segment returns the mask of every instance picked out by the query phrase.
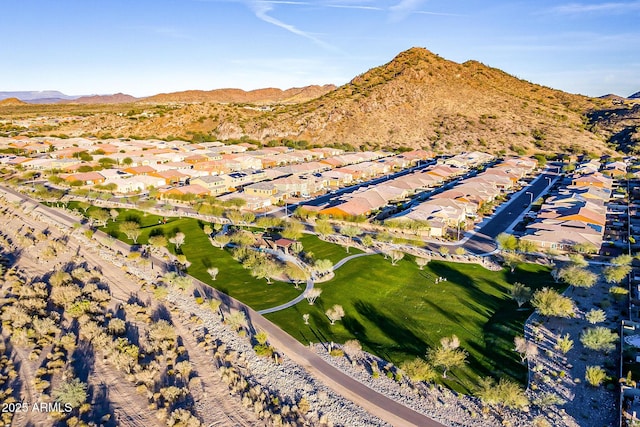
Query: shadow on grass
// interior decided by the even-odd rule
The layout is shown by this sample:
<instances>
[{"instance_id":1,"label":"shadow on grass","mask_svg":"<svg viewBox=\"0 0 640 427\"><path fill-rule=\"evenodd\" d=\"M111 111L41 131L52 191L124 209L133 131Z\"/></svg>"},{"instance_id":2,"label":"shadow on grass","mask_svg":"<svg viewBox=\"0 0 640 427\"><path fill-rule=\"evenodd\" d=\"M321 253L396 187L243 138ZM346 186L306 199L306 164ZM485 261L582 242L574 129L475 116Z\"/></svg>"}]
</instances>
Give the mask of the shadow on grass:
<instances>
[{"instance_id":1,"label":"shadow on grass","mask_svg":"<svg viewBox=\"0 0 640 427\"><path fill-rule=\"evenodd\" d=\"M372 304L361 300L356 300L353 305L357 312L378 327L388 337L396 343L399 351L414 355L424 355L429 345L405 325L398 322L382 312ZM380 346L376 343L370 343L363 339L363 343L370 344L374 349Z\"/></svg>"}]
</instances>

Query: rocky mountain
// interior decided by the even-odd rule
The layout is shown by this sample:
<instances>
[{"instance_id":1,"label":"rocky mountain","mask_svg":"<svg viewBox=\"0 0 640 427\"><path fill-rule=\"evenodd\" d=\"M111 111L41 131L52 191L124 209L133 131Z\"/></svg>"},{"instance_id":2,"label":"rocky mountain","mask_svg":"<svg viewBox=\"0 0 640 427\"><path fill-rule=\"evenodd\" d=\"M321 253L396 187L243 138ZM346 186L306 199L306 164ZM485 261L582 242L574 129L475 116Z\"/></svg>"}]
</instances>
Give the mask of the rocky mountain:
<instances>
[{"instance_id":1,"label":"rocky mountain","mask_svg":"<svg viewBox=\"0 0 640 427\"><path fill-rule=\"evenodd\" d=\"M640 99L640 91L637 92L633 94L628 97L630 99Z\"/></svg>"},{"instance_id":2,"label":"rocky mountain","mask_svg":"<svg viewBox=\"0 0 640 427\"><path fill-rule=\"evenodd\" d=\"M341 87L319 86L286 90L266 89L246 92L238 89L181 92L150 97L133 104L111 104L98 113L99 104L83 112L76 103L66 107L83 116L82 120L62 123L49 133L75 135L83 134L163 138L176 137L197 140L222 139L244 139L280 143L286 140L303 141L299 144L348 144L354 147L383 148L420 147L442 152L452 152L476 149L494 152L528 153L564 151L610 153L607 141L613 134L606 124L599 124L600 117L592 113L611 107L613 101L570 94L528 82L475 61L458 63L447 60L422 48L412 48L398 55L388 63L365 72ZM23 115L25 108L14 108Z\"/></svg>"},{"instance_id":3,"label":"rocky mountain","mask_svg":"<svg viewBox=\"0 0 640 427\"><path fill-rule=\"evenodd\" d=\"M17 98L13 97L11 98L7 98L0 100L0 106L9 106L26 105L26 103Z\"/></svg>"},{"instance_id":4,"label":"rocky mountain","mask_svg":"<svg viewBox=\"0 0 640 427\"><path fill-rule=\"evenodd\" d=\"M156 95L142 99L144 102L155 103L182 102L183 103L206 102L223 103L241 103L260 104L283 103L297 103L307 101L318 97L337 88L333 85L326 85L322 86L314 85L300 88L293 88L285 90L274 88L268 88L249 91L245 91L241 89L219 89L208 91L194 90Z\"/></svg>"}]
</instances>

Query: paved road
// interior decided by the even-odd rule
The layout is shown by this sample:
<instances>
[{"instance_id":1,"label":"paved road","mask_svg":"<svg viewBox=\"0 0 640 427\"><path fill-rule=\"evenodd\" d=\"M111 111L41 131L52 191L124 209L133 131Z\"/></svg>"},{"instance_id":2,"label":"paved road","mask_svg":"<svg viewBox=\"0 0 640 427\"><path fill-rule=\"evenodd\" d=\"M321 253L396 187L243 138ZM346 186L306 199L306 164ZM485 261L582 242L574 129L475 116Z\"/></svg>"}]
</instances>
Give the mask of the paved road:
<instances>
[{"instance_id":1,"label":"paved road","mask_svg":"<svg viewBox=\"0 0 640 427\"><path fill-rule=\"evenodd\" d=\"M415 171L424 169L436 163L436 160L421 161L417 166L367 181L333 191L327 194L311 199L305 200L272 210L260 215L263 216L267 215L281 217L285 217L285 209L287 216L293 213L299 204L314 206L319 206L327 204L338 203L338 200L345 194L353 193L361 188L379 184L411 173Z\"/></svg>"},{"instance_id":2,"label":"paved road","mask_svg":"<svg viewBox=\"0 0 640 427\"><path fill-rule=\"evenodd\" d=\"M265 331L274 347L298 364L321 382L339 394L355 403L379 418L395 426L444 427L440 423L379 393L337 369L257 312L240 302L196 279L192 278L206 296L219 299L228 307L244 312L254 329L261 329ZM50 214L57 221L72 224L77 223L76 219L56 210L40 205L39 212L45 214ZM38 204L37 201L0 185L0 190L26 203ZM129 247L124 242L116 241L117 248ZM167 267L161 259L153 258L157 265Z\"/></svg>"},{"instance_id":3,"label":"paved road","mask_svg":"<svg viewBox=\"0 0 640 427\"><path fill-rule=\"evenodd\" d=\"M531 203L550 188L550 179L553 183L557 178L559 174L546 170L537 177L537 179L517 193L515 193L509 201L501 206L497 212L468 239L461 245L467 250L475 254L480 254L489 253L496 249L495 239L497 235L508 230L512 224L518 220L529 208Z\"/></svg>"}]
</instances>

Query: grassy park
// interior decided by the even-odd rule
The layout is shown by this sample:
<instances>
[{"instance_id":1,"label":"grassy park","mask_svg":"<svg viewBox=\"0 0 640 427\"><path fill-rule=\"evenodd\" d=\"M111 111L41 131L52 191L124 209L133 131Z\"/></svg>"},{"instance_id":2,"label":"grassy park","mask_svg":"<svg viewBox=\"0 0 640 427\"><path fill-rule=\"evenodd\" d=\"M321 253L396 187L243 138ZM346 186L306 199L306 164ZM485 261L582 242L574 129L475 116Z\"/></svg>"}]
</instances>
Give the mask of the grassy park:
<instances>
[{"instance_id":1,"label":"grassy park","mask_svg":"<svg viewBox=\"0 0 640 427\"><path fill-rule=\"evenodd\" d=\"M323 291L313 307L304 301L288 309L266 316L303 343L316 342L344 342L350 339L358 339L366 350L398 365L417 356L424 357L428 348L439 345L439 339L456 334L461 342L461 347L469 353L468 363L464 368L453 370L444 384L463 393L472 393L480 377L490 375L496 377L506 376L521 382L526 381L526 369L513 349L513 337L522 334L524 321L531 313L531 308L520 309L508 294L514 282L520 282L534 289L554 285L547 267L531 264L521 264L512 272L505 270L492 272L478 265L432 261L421 271L409 255L394 266L380 254L353 259L337 270L334 279L315 285ZM187 236L180 250L190 262L188 273L258 310L275 306L293 299L301 292L288 283L276 282L270 285L253 277L225 250L213 247L202 230L205 223L197 219L155 216L138 211L121 209L117 219L109 222L102 230L128 243L133 243L118 230L121 222L134 220L139 223L142 231L137 243L145 244L151 235L162 234L169 238L179 231ZM353 247L348 255L342 246L323 241L312 235L304 235L301 240L305 251L313 253L316 259L330 259L334 264L344 257L361 252ZM332 326L324 312L335 304L342 305L347 315ZM212 281L207 271L210 266L220 269L216 281ZM309 325L304 324L302 314L310 314ZM176 248L170 242L169 250L175 254ZM436 282L441 276L447 281Z\"/></svg>"},{"instance_id":2,"label":"grassy park","mask_svg":"<svg viewBox=\"0 0 640 427\"><path fill-rule=\"evenodd\" d=\"M258 310L275 306L294 299L302 290L295 289L292 284L275 281L270 285L265 281L254 278L242 265L232 258L228 250L213 247L202 230L206 222L191 218L165 217L144 213L140 211L127 209L116 209L121 213L115 221L110 221L101 230L129 244L134 243L118 230L121 222L134 220L139 223L142 232L138 240L138 244L146 244L151 235L164 234L168 239L180 231L186 235L185 242L180 248L191 264L187 270L189 274ZM208 267L216 267L220 270L215 282L207 272ZM175 246L169 242L168 247L171 252L176 253ZM88 213L97 208L89 208Z\"/></svg>"},{"instance_id":3,"label":"grassy park","mask_svg":"<svg viewBox=\"0 0 640 427\"><path fill-rule=\"evenodd\" d=\"M345 249L345 248L339 245L321 240L317 236L310 234L306 234L299 240L303 245L305 252L312 252L315 259L329 259L334 265L339 261L344 258L351 255L362 253L362 251L356 248L350 248L348 254Z\"/></svg>"},{"instance_id":4,"label":"grassy park","mask_svg":"<svg viewBox=\"0 0 640 427\"><path fill-rule=\"evenodd\" d=\"M530 309L519 310L517 304L507 295L513 283L519 281L535 289L547 285L552 281L547 268L531 264L522 264L512 273L507 270L491 272L478 265L432 261L421 271L409 256L394 266L380 255L373 255L352 260L336 271L336 277L329 282L317 284L324 291L312 307L305 301L289 309L266 316L303 343L316 342L344 342L350 339L358 339L366 350L397 364L405 360L424 355L428 347L438 345L440 338L454 334L460 338L461 346L469 353L468 364L465 368L453 371L445 383L453 389L467 393L474 389L479 376L507 376L524 383L527 371L513 350L513 337L522 334L524 320L532 313ZM347 315L332 327L324 312L334 304L342 305ZM301 316L307 312L310 316L309 325L305 325ZM437 277L443 277L448 280L435 284Z\"/></svg>"}]
</instances>

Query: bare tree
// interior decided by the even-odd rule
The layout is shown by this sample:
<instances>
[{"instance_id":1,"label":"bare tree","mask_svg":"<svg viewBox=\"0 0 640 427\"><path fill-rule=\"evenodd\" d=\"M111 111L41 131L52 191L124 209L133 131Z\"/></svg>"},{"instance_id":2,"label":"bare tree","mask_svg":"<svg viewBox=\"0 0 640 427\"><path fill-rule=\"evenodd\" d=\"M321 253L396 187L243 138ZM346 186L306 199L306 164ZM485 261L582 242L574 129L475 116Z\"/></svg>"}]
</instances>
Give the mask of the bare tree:
<instances>
[{"instance_id":1,"label":"bare tree","mask_svg":"<svg viewBox=\"0 0 640 427\"><path fill-rule=\"evenodd\" d=\"M521 336L516 336L514 339L515 350L520 356L523 363L526 359L530 360L534 358L538 353L538 347L532 342L527 340Z\"/></svg>"},{"instance_id":2,"label":"bare tree","mask_svg":"<svg viewBox=\"0 0 640 427\"><path fill-rule=\"evenodd\" d=\"M141 233L140 227L138 223L133 221L125 221L119 225L119 230L127 236L127 238L131 239L135 245Z\"/></svg>"},{"instance_id":3,"label":"bare tree","mask_svg":"<svg viewBox=\"0 0 640 427\"><path fill-rule=\"evenodd\" d=\"M109 214L111 218L112 221L115 222L119 215L119 211L115 209L111 209L109 212Z\"/></svg>"},{"instance_id":4,"label":"bare tree","mask_svg":"<svg viewBox=\"0 0 640 427\"><path fill-rule=\"evenodd\" d=\"M231 240L229 236L224 234L217 234L211 239L210 240L213 245L221 249L223 249L230 241Z\"/></svg>"},{"instance_id":5,"label":"bare tree","mask_svg":"<svg viewBox=\"0 0 640 427\"><path fill-rule=\"evenodd\" d=\"M341 305L335 304L332 308L328 309L325 313L326 315L329 319L331 323L331 325L334 325L336 321L340 320L344 317L345 313L343 308Z\"/></svg>"},{"instance_id":6,"label":"bare tree","mask_svg":"<svg viewBox=\"0 0 640 427\"><path fill-rule=\"evenodd\" d=\"M310 315L309 313L306 313L302 315L303 320L305 325L309 325L309 321Z\"/></svg>"},{"instance_id":7,"label":"bare tree","mask_svg":"<svg viewBox=\"0 0 640 427\"><path fill-rule=\"evenodd\" d=\"M215 267L211 267L207 269L207 273L211 276L211 279L215 281L218 274L219 273L219 269Z\"/></svg>"},{"instance_id":8,"label":"bare tree","mask_svg":"<svg viewBox=\"0 0 640 427\"><path fill-rule=\"evenodd\" d=\"M346 249L347 253L349 252L349 248L353 243L353 239L363 233L361 229L360 228L355 226L354 226L349 225L345 226L340 229L340 233L349 238L347 242Z\"/></svg>"},{"instance_id":9,"label":"bare tree","mask_svg":"<svg viewBox=\"0 0 640 427\"><path fill-rule=\"evenodd\" d=\"M392 250L394 251L390 251L389 256L391 263L392 266L396 266L398 262L404 258L405 254L404 252L396 250Z\"/></svg>"},{"instance_id":10,"label":"bare tree","mask_svg":"<svg viewBox=\"0 0 640 427\"><path fill-rule=\"evenodd\" d=\"M362 354L362 347L359 341L355 339L346 341L343 345L343 350L347 355L351 359L352 363L356 363L361 358Z\"/></svg>"},{"instance_id":11,"label":"bare tree","mask_svg":"<svg viewBox=\"0 0 640 427\"><path fill-rule=\"evenodd\" d=\"M426 265L430 262L430 259L421 257L417 257L416 256L415 261L418 266L420 270L423 270Z\"/></svg>"},{"instance_id":12,"label":"bare tree","mask_svg":"<svg viewBox=\"0 0 640 427\"><path fill-rule=\"evenodd\" d=\"M309 303L309 305L314 305L315 302L317 298L321 295L322 291L322 289L318 288L313 288L311 289L305 293L305 297Z\"/></svg>"},{"instance_id":13,"label":"bare tree","mask_svg":"<svg viewBox=\"0 0 640 427\"><path fill-rule=\"evenodd\" d=\"M175 245L176 249L179 249L184 243L186 238L185 234L181 232L177 232L174 237L170 238L169 242Z\"/></svg>"}]
</instances>

